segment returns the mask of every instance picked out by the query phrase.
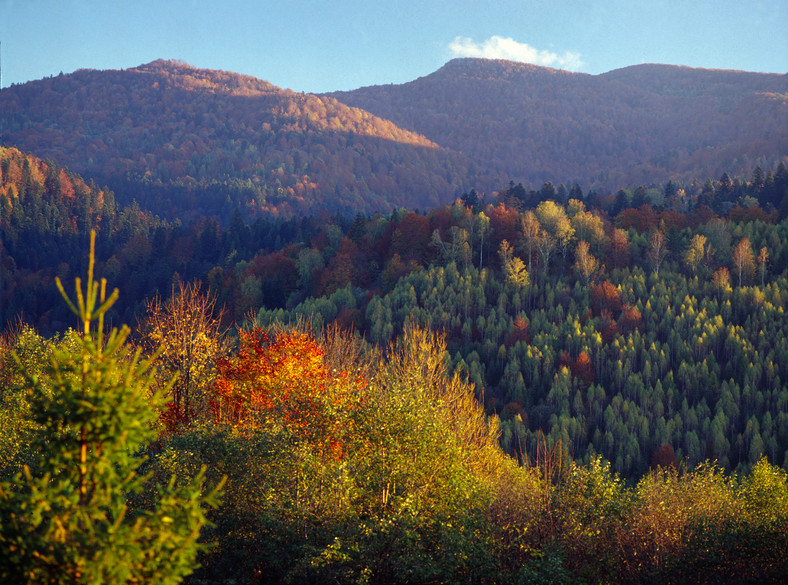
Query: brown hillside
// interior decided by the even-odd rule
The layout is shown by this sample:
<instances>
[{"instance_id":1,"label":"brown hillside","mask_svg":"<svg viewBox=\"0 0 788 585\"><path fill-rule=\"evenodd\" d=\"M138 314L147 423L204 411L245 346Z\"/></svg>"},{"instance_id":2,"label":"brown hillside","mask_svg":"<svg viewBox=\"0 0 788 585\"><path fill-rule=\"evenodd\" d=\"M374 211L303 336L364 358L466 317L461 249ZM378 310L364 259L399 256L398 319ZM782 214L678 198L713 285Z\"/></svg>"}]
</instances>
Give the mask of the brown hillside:
<instances>
[{"instance_id":1,"label":"brown hillside","mask_svg":"<svg viewBox=\"0 0 788 585\"><path fill-rule=\"evenodd\" d=\"M663 182L668 178L685 180L715 178L725 171L748 175L757 164L768 169L788 155L788 76L732 71L705 70L663 65L639 65L596 76L505 61L460 59L451 61L435 73L406 84L368 87L330 95L349 105L360 107L428 137L441 146L464 153L479 164L536 186L547 180L577 181L585 187L619 188L628 184Z\"/></svg>"},{"instance_id":2,"label":"brown hillside","mask_svg":"<svg viewBox=\"0 0 788 585\"><path fill-rule=\"evenodd\" d=\"M431 207L447 202L472 187L487 193L513 181L538 186L547 181L578 183L585 189L615 190L632 185L717 178L724 172L747 177L757 165L766 170L788 159L788 76L660 65L640 65L594 76L505 61L458 59L430 75L402 85L379 86L321 96L296 93L249 76L194 68L180 62L159 61L124 71L85 70L8 88L0 92L0 125L3 143L52 161L112 187L122 205L134 200L162 216L189 219L208 214L226 218L238 206L248 214L388 210L396 206Z\"/></svg>"},{"instance_id":3,"label":"brown hillside","mask_svg":"<svg viewBox=\"0 0 788 585\"><path fill-rule=\"evenodd\" d=\"M119 197L139 196L134 186L167 188L167 214L180 215L185 208L199 208L202 213L218 212L209 206L238 205L254 211L285 213L308 210L370 210L401 205L433 206L451 200L461 188L466 168L460 157L452 156L427 139L359 109L346 106L333 99L287 91L255 78L222 71L200 70L178 62L158 61L125 71L86 70L8 88L0 96L4 143L52 160L113 186ZM155 208L157 202L154 196L145 203Z\"/></svg>"}]
</instances>

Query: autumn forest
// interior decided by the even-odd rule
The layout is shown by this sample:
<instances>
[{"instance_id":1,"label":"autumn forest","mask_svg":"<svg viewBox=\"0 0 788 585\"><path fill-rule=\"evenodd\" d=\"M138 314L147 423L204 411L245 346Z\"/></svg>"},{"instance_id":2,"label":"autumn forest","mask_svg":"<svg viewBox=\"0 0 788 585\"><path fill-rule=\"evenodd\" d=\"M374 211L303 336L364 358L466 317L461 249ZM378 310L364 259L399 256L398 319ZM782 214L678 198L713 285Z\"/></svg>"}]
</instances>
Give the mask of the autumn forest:
<instances>
[{"instance_id":1,"label":"autumn forest","mask_svg":"<svg viewBox=\"0 0 788 585\"><path fill-rule=\"evenodd\" d=\"M504 62L454 60L432 75L401 86L382 86L327 96L298 95L253 78L160 61L128 71L85 71L4 89L0 101L0 583L780 583L788 570L788 173L788 86L784 76L643 66L592 77Z\"/></svg>"}]
</instances>

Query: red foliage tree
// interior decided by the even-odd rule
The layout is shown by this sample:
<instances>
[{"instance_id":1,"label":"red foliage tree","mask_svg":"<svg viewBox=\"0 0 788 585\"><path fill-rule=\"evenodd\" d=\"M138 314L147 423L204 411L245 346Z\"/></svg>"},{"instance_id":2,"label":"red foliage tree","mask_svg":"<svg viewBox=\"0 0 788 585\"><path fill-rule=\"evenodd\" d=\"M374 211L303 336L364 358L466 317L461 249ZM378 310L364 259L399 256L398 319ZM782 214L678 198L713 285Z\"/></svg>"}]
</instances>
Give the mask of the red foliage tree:
<instances>
[{"instance_id":1,"label":"red foliage tree","mask_svg":"<svg viewBox=\"0 0 788 585\"><path fill-rule=\"evenodd\" d=\"M609 242L609 255L612 261L613 268L617 268L627 265L630 259L630 250L631 246L628 237L628 233L622 229L616 228L612 230Z\"/></svg>"},{"instance_id":2,"label":"red foliage tree","mask_svg":"<svg viewBox=\"0 0 788 585\"><path fill-rule=\"evenodd\" d=\"M595 373L592 365L591 365L589 357L585 351L581 351L575 361L573 366L570 367L572 374L582 382L585 387L589 386L595 380Z\"/></svg>"},{"instance_id":3,"label":"red foliage tree","mask_svg":"<svg viewBox=\"0 0 788 585\"><path fill-rule=\"evenodd\" d=\"M453 223L450 211L448 207L440 207L430 213L429 217L430 223L430 234L437 229L444 240L448 237L449 229Z\"/></svg>"},{"instance_id":4,"label":"red foliage tree","mask_svg":"<svg viewBox=\"0 0 788 585\"><path fill-rule=\"evenodd\" d=\"M620 318L620 322L622 329L626 332L630 332L642 328L642 316L639 310L635 307L625 305Z\"/></svg>"},{"instance_id":5,"label":"red foliage tree","mask_svg":"<svg viewBox=\"0 0 788 585\"><path fill-rule=\"evenodd\" d=\"M522 316L518 315L513 324L513 328L506 340L506 345L509 346L513 345L519 341L522 341L526 343L530 343L529 324Z\"/></svg>"},{"instance_id":6,"label":"red foliage tree","mask_svg":"<svg viewBox=\"0 0 788 585\"><path fill-rule=\"evenodd\" d=\"M576 359L572 359L568 352L563 351L559 359L559 365L568 367L572 376L578 379L582 386L587 388L595 380L595 373L590 361L589 357L585 351L581 351Z\"/></svg>"},{"instance_id":7,"label":"red foliage tree","mask_svg":"<svg viewBox=\"0 0 788 585\"><path fill-rule=\"evenodd\" d=\"M428 254L428 246L431 238L430 223L427 217L411 212L402 219L393 231L390 250L392 254L398 254L403 261L407 262L412 260L420 264L424 263Z\"/></svg>"},{"instance_id":8,"label":"red foliage tree","mask_svg":"<svg viewBox=\"0 0 788 585\"><path fill-rule=\"evenodd\" d=\"M365 256L360 253L357 245L349 237L344 237L338 251L331 259L321 278L319 290L321 295L329 295L339 289L343 288L348 284L358 285L367 276L366 271L367 262Z\"/></svg>"},{"instance_id":9,"label":"red foliage tree","mask_svg":"<svg viewBox=\"0 0 788 585\"><path fill-rule=\"evenodd\" d=\"M775 223L779 217L778 210L772 209L770 213L766 213L760 206L756 205L745 207L737 205L729 213L730 221L743 223L757 221L761 221L767 223Z\"/></svg>"},{"instance_id":10,"label":"red foliage tree","mask_svg":"<svg viewBox=\"0 0 788 585\"><path fill-rule=\"evenodd\" d=\"M624 229L628 229L632 227L640 233L648 232L656 228L659 224L659 216L654 211L650 205L645 204L636 209L632 208L623 210L616 218L615 222L618 227Z\"/></svg>"},{"instance_id":11,"label":"red foliage tree","mask_svg":"<svg viewBox=\"0 0 788 585\"><path fill-rule=\"evenodd\" d=\"M282 333L272 340L264 331L257 329L240 332L240 348L235 356L217 360L218 377L213 386L214 395L211 406L215 424L229 424L234 426L285 430L298 439L306 440L320 455L329 458L342 458L350 419L349 415L364 397L361 391L363 380L351 378L346 372L329 372L323 360L324 351L310 335L296 332Z\"/></svg>"},{"instance_id":12,"label":"red foliage tree","mask_svg":"<svg viewBox=\"0 0 788 585\"><path fill-rule=\"evenodd\" d=\"M706 205L699 205L688 218L688 226L693 229L705 224L718 216Z\"/></svg>"},{"instance_id":13,"label":"red foliage tree","mask_svg":"<svg viewBox=\"0 0 788 585\"><path fill-rule=\"evenodd\" d=\"M606 280L594 286L591 291L591 297L592 307L595 315L600 316L605 309L612 315L618 315L622 311L623 305L617 288L610 281Z\"/></svg>"},{"instance_id":14,"label":"red foliage tree","mask_svg":"<svg viewBox=\"0 0 788 585\"><path fill-rule=\"evenodd\" d=\"M519 219L519 214L515 209L506 207L503 203L496 206L489 205L485 211L490 220L491 235L490 238L491 245L496 249L499 247L502 240L506 240L511 243L515 243L517 241L519 234L517 223Z\"/></svg>"},{"instance_id":15,"label":"red foliage tree","mask_svg":"<svg viewBox=\"0 0 788 585\"><path fill-rule=\"evenodd\" d=\"M602 337L605 344L610 344L619 332L616 321L612 317L610 311L607 309L602 309L598 329Z\"/></svg>"},{"instance_id":16,"label":"red foliage tree","mask_svg":"<svg viewBox=\"0 0 788 585\"><path fill-rule=\"evenodd\" d=\"M676 469L678 465L677 459L674 451L671 445L667 444L663 444L651 455L650 465L651 469L656 469L660 468L667 469L671 468Z\"/></svg>"},{"instance_id":17,"label":"red foliage tree","mask_svg":"<svg viewBox=\"0 0 788 585\"><path fill-rule=\"evenodd\" d=\"M679 230L683 229L686 226L687 220L685 215L672 210L665 210L659 216L661 222L664 222L664 231L674 227Z\"/></svg>"}]
</instances>

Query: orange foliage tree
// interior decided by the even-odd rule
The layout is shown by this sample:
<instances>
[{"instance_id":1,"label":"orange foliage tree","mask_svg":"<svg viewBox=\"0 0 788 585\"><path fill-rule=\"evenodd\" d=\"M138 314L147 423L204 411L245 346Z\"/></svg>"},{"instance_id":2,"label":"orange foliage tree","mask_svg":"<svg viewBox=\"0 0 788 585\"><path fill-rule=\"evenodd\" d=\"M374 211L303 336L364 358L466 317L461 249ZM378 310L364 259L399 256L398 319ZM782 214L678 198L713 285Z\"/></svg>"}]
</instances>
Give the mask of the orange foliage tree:
<instances>
[{"instance_id":1,"label":"orange foliage tree","mask_svg":"<svg viewBox=\"0 0 788 585\"><path fill-rule=\"evenodd\" d=\"M595 381L595 373L589 357L585 351L581 351L578 355L576 359L572 359L568 352L563 351L559 358L559 365L568 367L573 377L577 378L585 389Z\"/></svg>"},{"instance_id":2,"label":"orange foliage tree","mask_svg":"<svg viewBox=\"0 0 788 585\"><path fill-rule=\"evenodd\" d=\"M352 415L363 400L363 380L343 372L329 371L324 360L324 351L310 335L296 331L280 333L273 338L259 328L240 332L240 347L235 356L217 360L218 377L213 387L214 395L212 406L214 423L250 428L265 428L275 432L287 432L311 445L319 455L329 458L342 458L344 451L343 443L352 423Z\"/></svg>"},{"instance_id":3,"label":"orange foliage tree","mask_svg":"<svg viewBox=\"0 0 788 585\"><path fill-rule=\"evenodd\" d=\"M617 287L608 280L605 280L594 286L591 291L591 301L593 310L596 315L601 315L603 310L607 310L613 315L617 315L623 310L623 305Z\"/></svg>"}]
</instances>

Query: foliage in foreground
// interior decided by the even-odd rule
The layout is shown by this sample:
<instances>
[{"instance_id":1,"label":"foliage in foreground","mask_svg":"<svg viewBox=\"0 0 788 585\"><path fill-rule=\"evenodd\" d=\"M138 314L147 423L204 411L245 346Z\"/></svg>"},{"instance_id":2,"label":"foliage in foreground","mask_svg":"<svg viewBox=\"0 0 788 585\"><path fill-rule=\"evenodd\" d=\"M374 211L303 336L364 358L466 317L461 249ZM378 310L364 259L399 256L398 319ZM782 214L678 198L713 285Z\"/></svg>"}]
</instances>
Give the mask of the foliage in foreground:
<instances>
[{"instance_id":1,"label":"foliage in foreground","mask_svg":"<svg viewBox=\"0 0 788 585\"><path fill-rule=\"evenodd\" d=\"M0 581L7 583L178 583L194 569L200 531L206 520L203 507L217 505L217 490L203 494L204 471L178 486L173 479L155 487L151 505L129 510L129 498L141 493L149 478L136 473L143 461L140 453L154 437L157 414L164 402L164 395L148 393L154 379L150 360L142 360L139 352L131 356L126 346L129 328L103 333L103 316L117 296L117 290L107 299L105 280L100 285L93 280L93 245L85 292L77 279L77 301L73 304L58 283L61 293L82 324L82 333L67 336L68 343L44 346L37 365L30 352L16 355L16 376L25 378L24 386L14 389L11 378L3 393L3 407L24 405L24 424L5 432L3 446L11 445L11 453L3 452L3 476L13 468L13 462L33 459L34 467L25 464L11 477L0 480ZM30 441L27 456L20 456L22 438ZM29 333L18 341L29 346Z\"/></svg>"},{"instance_id":2,"label":"foliage in foreground","mask_svg":"<svg viewBox=\"0 0 788 585\"><path fill-rule=\"evenodd\" d=\"M517 462L501 451L497 417L487 417L471 383L453 369L444 337L412 323L382 351L349 334L330 330L317 337L300 328L243 331L234 350L197 374L188 421L172 417L161 396L147 391L169 366L154 353L149 363L125 350L126 328L103 339L84 318L84 332L49 341L27 330L5 343L17 347L18 365L3 364L2 420L11 423L0 429L2 488L0 526L5 582L177 582L193 569L198 534L203 544L199 569L187 578L194 583L779 583L788 570L788 479L785 472L761 458L747 475L729 475L711 463L692 469L663 466L628 485L598 456L584 466L565 458L563 449L544 438L535 458ZM200 484L218 482L227 476L222 503L204 516L202 505L215 503L214 495L201 495Z\"/></svg>"},{"instance_id":3,"label":"foliage in foreground","mask_svg":"<svg viewBox=\"0 0 788 585\"><path fill-rule=\"evenodd\" d=\"M785 472L762 459L747 476L728 475L711 463L694 469L663 467L628 485L598 456L585 466L565 459L561 448L544 443L537 459L519 464L499 450L497 419L485 417L472 385L452 371L443 337L412 325L384 353L335 330L316 339L300 330L254 331L243 336L239 352L218 370L214 414L166 438L153 467L154 475L188 478L205 464L214 476L228 475L224 504L210 516L215 525L205 534L217 544L201 558L203 566L194 577L195 583L714 583L779 582L788 568L782 552L788 544L788 483Z\"/></svg>"}]
</instances>

